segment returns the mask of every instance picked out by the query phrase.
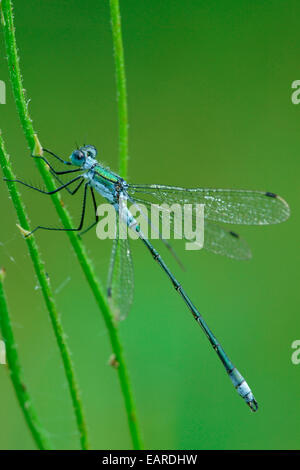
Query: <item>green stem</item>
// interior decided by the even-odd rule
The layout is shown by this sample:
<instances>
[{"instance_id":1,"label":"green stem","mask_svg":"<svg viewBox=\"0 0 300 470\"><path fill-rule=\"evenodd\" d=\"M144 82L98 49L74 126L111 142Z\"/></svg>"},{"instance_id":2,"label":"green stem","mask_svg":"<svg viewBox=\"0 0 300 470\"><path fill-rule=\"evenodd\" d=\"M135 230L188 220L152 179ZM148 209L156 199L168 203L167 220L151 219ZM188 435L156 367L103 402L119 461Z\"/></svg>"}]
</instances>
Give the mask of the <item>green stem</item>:
<instances>
[{"instance_id":1,"label":"green stem","mask_svg":"<svg viewBox=\"0 0 300 470\"><path fill-rule=\"evenodd\" d=\"M112 349L116 359L118 375L125 404L132 442L135 449L141 448L141 443L133 398L122 347L117 329L114 323L113 315L108 304L103 288L96 276L92 264L80 239L73 231L66 232L94 296L98 306L102 313L108 331ZM13 25L12 5L10 0L2 0L2 7L5 42L11 83L19 116L27 142L32 153L36 152L37 148L37 137L33 129L32 121L29 115L27 104L24 94L16 43L14 24ZM52 200L64 227L69 228L73 227L70 215L64 206L59 193L52 195ZM53 179L44 163L39 159L35 159L37 167L41 174L47 188L49 192L55 188L55 184Z\"/></svg>"},{"instance_id":2,"label":"green stem","mask_svg":"<svg viewBox=\"0 0 300 470\"><path fill-rule=\"evenodd\" d=\"M47 276L44 265L41 259L37 244L33 236L26 238L26 242L41 289L50 317L53 329L61 355L66 375L73 404L82 448L87 450L89 447L87 433L87 429L81 401L79 389L75 375L74 367L71 358L70 352L66 342L66 336L63 330L62 324L54 301L53 294ZM22 231L30 231L29 221L24 204L23 204L15 182L7 182L8 189L17 214ZM9 180L15 179L9 158L6 152L2 137L0 132L0 163L5 178Z\"/></svg>"},{"instance_id":3,"label":"green stem","mask_svg":"<svg viewBox=\"0 0 300 470\"><path fill-rule=\"evenodd\" d=\"M127 101L126 78L125 71L124 52L122 39L121 20L119 4L119 0L110 0L110 10L112 30L115 64L117 94L118 108L119 130L119 171L121 176L125 179L127 178L128 158L128 118Z\"/></svg>"},{"instance_id":4,"label":"green stem","mask_svg":"<svg viewBox=\"0 0 300 470\"><path fill-rule=\"evenodd\" d=\"M52 448L51 444L49 443L47 433L42 427L40 423L29 393L27 387L24 382L21 365L20 364L17 347L14 337L3 286L4 275L4 271L2 268L0 271L0 327L5 345L7 362L15 392L21 408L28 426L39 449L43 450Z\"/></svg>"}]
</instances>

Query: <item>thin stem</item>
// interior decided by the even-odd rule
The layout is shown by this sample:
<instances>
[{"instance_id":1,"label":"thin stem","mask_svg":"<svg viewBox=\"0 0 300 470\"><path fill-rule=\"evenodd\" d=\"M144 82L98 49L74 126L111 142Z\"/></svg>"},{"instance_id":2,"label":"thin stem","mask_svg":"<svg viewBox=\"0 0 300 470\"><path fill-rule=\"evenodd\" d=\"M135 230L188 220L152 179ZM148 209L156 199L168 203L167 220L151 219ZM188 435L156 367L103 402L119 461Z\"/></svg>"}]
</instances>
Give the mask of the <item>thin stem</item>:
<instances>
[{"instance_id":1,"label":"thin stem","mask_svg":"<svg viewBox=\"0 0 300 470\"><path fill-rule=\"evenodd\" d=\"M121 20L119 4L119 0L110 0L110 9L112 32L114 51L116 81L118 108L119 130L119 167L120 175L125 179L127 178L128 160L128 120L127 97L126 80L124 56L124 52L122 39Z\"/></svg>"},{"instance_id":2,"label":"thin stem","mask_svg":"<svg viewBox=\"0 0 300 470\"><path fill-rule=\"evenodd\" d=\"M18 400L26 421L38 448L42 450L51 449L52 447L48 439L47 433L40 423L30 395L24 380L16 343L15 341L5 295L3 284L4 276L5 274L4 269L0 269L0 328L5 345L6 351L6 358L11 378L15 391Z\"/></svg>"},{"instance_id":3,"label":"thin stem","mask_svg":"<svg viewBox=\"0 0 300 470\"><path fill-rule=\"evenodd\" d=\"M86 424L82 406L78 384L75 375L74 367L71 359L71 355L66 341L66 337L62 325L54 300L53 295L41 257L34 237L27 237L26 241L30 256L32 260L35 272L39 282L41 289L50 317L52 325L63 363L68 383L80 436L81 445L84 450L89 448ZM30 230L28 218L26 210L19 193L15 182L7 181L7 186L21 226L23 231L26 232ZM5 149L3 138L0 132L0 163L5 178L11 180L15 179L9 158Z\"/></svg>"},{"instance_id":4,"label":"thin stem","mask_svg":"<svg viewBox=\"0 0 300 470\"><path fill-rule=\"evenodd\" d=\"M132 393L122 347L117 329L114 323L113 315L108 304L106 297L103 293L104 289L96 277L92 263L88 256L80 238L73 232L69 231L67 234L90 287L95 298L97 304L102 313L108 331L112 349L118 364L117 369L122 393L124 399L132 442L135 449L141 448L141 443ZM16 42L12 11L12 5L10 0L2 0L1 4L2 8L5 42L11 83L19 116L27 142L32 153L41 155L41 147L38 143L37 136L33 129L32 121L30 117L24 93ZM73 226L70 215L64 206L59 193L51 196L55 207L64 227L69 229ZM36 165L42 176L48 191L55 189L55 183L46 166L40 159L35 159Z\"/></svg>"}]
</instances>

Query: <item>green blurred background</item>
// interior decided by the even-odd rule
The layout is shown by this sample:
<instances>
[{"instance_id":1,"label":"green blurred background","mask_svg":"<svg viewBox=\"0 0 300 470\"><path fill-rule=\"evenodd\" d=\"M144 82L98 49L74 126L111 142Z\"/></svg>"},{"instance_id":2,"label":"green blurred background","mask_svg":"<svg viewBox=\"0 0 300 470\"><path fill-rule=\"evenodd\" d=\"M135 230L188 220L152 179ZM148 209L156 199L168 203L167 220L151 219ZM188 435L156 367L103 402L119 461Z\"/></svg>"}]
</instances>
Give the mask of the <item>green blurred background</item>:
<instances>
[{"instance_id":1,"label":"green blurred background","mask_svg":"<svg viewBox=\"0 0 300 470\"><path fill-rule=\"evenodd\" d=\"M251 385L260 405L259 412L252 414L234 390L214 352L164 275L138 242L132 244L136 281L135 302L131 313L120 328L146 449L280 449L299 448L300 392L300 367L291 363L291 343L300 336L298 268L300 219L297 214L299 191L300 107L291 103L291 83L300 77L300 3L296 0L252 1L152 0L123 0L121 6L128 87L130 127L130 154L129 181L141 183L160 183L186 186L258 189L277 192L290 203L292 214L290 220L280 226L240 228L239 232L249 241L254 258L247 262L239 262L204 252L185 252L183 242L174 244L187 269L182 273L172 258L170 264L232 359ZM43 145L67 157L76 144L91 143L100 148L100 159L117 171L117 119L115 83L108 1L15 0L15 22L25 86L31 100L30 111ZM107 365L111 350L104 324L65 234L40 232L37 237L68 337L81 387L94 448L124 449L132 447L116 372ZM7 270L6 291L25 376L40 416L57 448L78 448L78 438L63 369L45 307L24 242L16 228L16 216L5 185L0 184L1 211L0 262ZM41 179L32 161L19 123L8 79L7 64L1 35L0 79L7 83L7 105L0 105L0 124L15 171L21 179L40 185ZM6 366L0 367L0 449L35 448L16 400ZM59 225L57 216L48 197L23 189L22 193L33 224ZM100 277L105 283L111 245L109 241L101 242L90 232L84 239ZM82 203L65 195L64 200L77 221Z\"/></svg>"}]
</instances>

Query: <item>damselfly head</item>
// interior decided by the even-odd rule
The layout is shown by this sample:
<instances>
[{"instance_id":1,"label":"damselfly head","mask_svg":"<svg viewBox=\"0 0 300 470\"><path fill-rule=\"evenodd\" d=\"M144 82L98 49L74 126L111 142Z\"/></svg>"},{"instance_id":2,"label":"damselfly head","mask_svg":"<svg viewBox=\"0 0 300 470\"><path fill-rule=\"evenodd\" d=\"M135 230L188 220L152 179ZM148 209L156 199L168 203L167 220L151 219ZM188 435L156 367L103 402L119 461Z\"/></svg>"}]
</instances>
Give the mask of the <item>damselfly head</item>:
<instances>
[{"instance_id":1,"label":"damselfly head","mask_svg":"<svg viewBox=\"0 0 300 470\"><path fill-rule=\"evenodd\" d=\"M73 151L70 157L72 164L78 166L83 166L86 162L87 159L90 158L95 160L97 155L97 151L95 147L91 145L86 145L82 147Z\"/></svg>"}]
</instances>

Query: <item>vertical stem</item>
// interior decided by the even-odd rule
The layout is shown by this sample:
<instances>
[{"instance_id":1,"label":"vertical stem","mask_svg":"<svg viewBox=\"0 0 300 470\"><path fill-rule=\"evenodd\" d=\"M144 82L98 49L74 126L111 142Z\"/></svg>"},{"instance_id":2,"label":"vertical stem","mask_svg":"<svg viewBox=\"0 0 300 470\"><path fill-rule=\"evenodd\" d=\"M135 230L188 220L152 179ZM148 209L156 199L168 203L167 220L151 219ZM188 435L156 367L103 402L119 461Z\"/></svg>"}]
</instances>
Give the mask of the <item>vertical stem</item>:
<instances>
[{"instance_id":1,"label":"vertical stem","mask_svg":"<svg viewBox=\"0 0 300 470\"><path fill-rule=\"evenodd\" d=\"M119 130L119 174L125 179L127 178L128 162L128 120L127 97L126 80L124 54L122 35L120 9L118 0L110 0L110 11L115 65L118 110ZM132 435L137 449L141 448L141 441L135 425L135 418L129 408L130 402L130 395L127 399L128 404L127 405L129 416L131 416L131 423L129 419L129 424L132 429ZM124 388L124 394L128 393Z\"/></svg>"},{"instance_id":2,"label":"vertical stem","mask_svg":"<svg viewBox=\"0 0 300 470\"><path fill-rule=\"evenodd\" d=\"M125 406L132 442L135 449L141 448L141 443L134 402L122 346L120 339L119 334L113 319L113 315L108 304L103 288L96 276L94 270L92 263L87 254L84 245L77 235L73 231L68 231L67 234L79 262L99 308L102 313L108 331L112 349L116 357L116 360L119 365L117 369ZM12 4L10 0L2 0L0 7L2 11L2 20L4 27L4 34L9 70L11 84L21 124L28 144L31 152L36 154L37 144L37 136L34 131L31 118L28 109L27 102L25 98L17 50L12 10ZM69 229L73 226L71 218L66 208L63 204L59 193L52 195L52 201L64 227ZM35 159L37 167L44 181L48 191L55 189L55 183L47 168L40 159Z\"/></svg>"},{"instance_id":3,"label":"vertical stem","mask_svg":"<svg viewBox=\"0 0 300 470\"><path fill-rule=\"evenodd\" d=\"M57 310L50 285L48 281L44 265L41 259L39 251L34 236L25 239L33 264L49 314L52 325L63 363L66 376L73 404L77 425L80 435L81 446L84 450L89 448L87 433L87 429L80 394L79 387L76 379L74 367L71 359L71 355L66 340L66 336L64 332L59 314ZM8 189L18 217L18 219L23 231L30 231L28 217L15 183L7 181ZM9 158L4 147L4 142L0 132L0 165L3 171L4 177L9 180L15 179Z\"/></svg>"},{"instance_id":4,"label":"vertical stem","mask_svg":"<svg viewBox=\"0 0 300 470\"><path fill-rule=\"evenodd\" d=\"M119 130L119 171L121 176L125 179L127 178L128 160L128 120L127 97L126 80L124 56L124 52L122 39L121 20L119 4L119 0L110 0L110 10L114 53L116 80L118 108Z\"/></svg>"},{"instance_id":5,"label":"vertical stem","mask_svg":"<svg viewBox=\"0 0 300 470\"><path fill-rule=\"evenodd\" d=\"M24 415L26 422L39 449L44 450L52 447L48 440L47 434L40 424L37 414L33 405L31 397L25 384L18 354L17 346L15 341L9 314L3 284L5 273L4 269L0 269L0 328L6 348L6 355L7 363L10 373L11 378L19 404Z\"/></svg>"}]
</instances>

